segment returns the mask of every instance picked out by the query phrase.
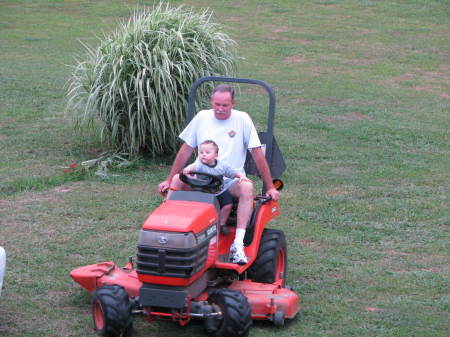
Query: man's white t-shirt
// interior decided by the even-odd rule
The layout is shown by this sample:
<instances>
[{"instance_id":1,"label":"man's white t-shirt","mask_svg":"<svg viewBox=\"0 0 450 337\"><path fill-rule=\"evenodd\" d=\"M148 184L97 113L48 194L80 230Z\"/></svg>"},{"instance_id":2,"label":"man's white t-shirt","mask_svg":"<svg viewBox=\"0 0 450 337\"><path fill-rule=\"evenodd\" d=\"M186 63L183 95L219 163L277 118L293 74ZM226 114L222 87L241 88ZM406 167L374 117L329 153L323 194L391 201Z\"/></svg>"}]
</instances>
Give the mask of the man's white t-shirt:
<instances>
[{"instance_id":1,"label":"man's white t-shirt","mask_svg":"<svg viewBox=\"0 0 450 337\"><path fill-rule=\"evenodd\" d=\"M246 158L247 150L261 146L261 144L256 129L251 119L247 113L233 109L230 116L227 120L220 120L216 118L212 109L200 111L182 132L179 137L190 146L194 148L199 146L204 140L213 140L219 146L219 154L218 159L223 161L232 167L244 173L244 166Z\"/></svg>"}]
</instances>

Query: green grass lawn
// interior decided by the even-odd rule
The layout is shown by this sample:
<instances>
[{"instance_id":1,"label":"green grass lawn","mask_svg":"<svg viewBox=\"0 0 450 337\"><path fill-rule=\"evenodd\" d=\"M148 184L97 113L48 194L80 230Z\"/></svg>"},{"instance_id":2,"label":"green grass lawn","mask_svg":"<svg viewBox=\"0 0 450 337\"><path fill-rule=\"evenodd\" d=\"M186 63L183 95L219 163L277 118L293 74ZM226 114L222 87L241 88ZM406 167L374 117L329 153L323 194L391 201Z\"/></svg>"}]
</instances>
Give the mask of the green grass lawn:
<instances>
[{"instance_id":1,"label":"green grass lawn","mask_svg":"<svg viewBox=\"0 0 450 337\"><path fill-rule=\"evenodd\" d=\"M286 232L289 250L288 283L301 295L302 310L297 318L279 330L268 323L255 322L249 336L447 336L449 311L450 139L450 6L443 0L311 0L245 1L191 0L170 2L214 10L214 17L238 43L241 57L238 76L262 79L276 88L277 100L275 133L288 167L282 178L286 184L280 204L283 213L269 226ZM90 313L90 295L71 280L68 272L78 266L104 261L115 261L122 266L134 254L138 230L146 217L161 201L155 190L169 170L169 158L143 159L130 169L117 172L108 179L62 172L69 164L97 157L103 149L95 139L74 135L70 116L65 116L65 88L74 56L83 50L78 40L95 45L97 36L116 27L118 20L126 18L137 4L151 5L153 1L0 1L0 244L8 251L7 270L0 302L0 335L9 337L38 336L94 336ZM147 323L137 318L133 336L203 336L201 323L180 327L170 322ZM237 107L249 112L261 125L268 101L259 91L242 86Z\"/></svg>"}]
</instances>

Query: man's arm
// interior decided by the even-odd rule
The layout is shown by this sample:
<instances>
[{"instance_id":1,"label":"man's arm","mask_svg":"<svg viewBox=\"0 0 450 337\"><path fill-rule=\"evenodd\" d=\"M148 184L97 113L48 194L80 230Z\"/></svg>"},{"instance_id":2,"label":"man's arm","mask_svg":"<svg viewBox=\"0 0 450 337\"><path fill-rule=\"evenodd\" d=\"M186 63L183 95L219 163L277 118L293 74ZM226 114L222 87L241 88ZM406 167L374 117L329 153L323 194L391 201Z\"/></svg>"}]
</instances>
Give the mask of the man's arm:
<instances>
[{"instance_id":1,"label":"man's arm","mask_svg":"<svg viewBox=\"0 0 450 337\"><path fill-rule=\"evenodd\" d=\"M195 149L184 143L183 143L178 152L172 165L172 167L167 178L159 184L158 189L159 194L163 194L169 187L173 177L175 174L179 173L186 164Z\"/></svg>"},{"instance_id":2,"label":"man's arm","mask_svg":"<svg viewBox=\"0 0 450 337\"><path fill-rule=\"evenodd\" d=\"M261 147L257 147L252 149L251 148L251 153L254 160L257 168L267 189L266 194L270 196L275 200L278 200L280 196L280 192L275 188L273 184L269 166L263 152Z\"/></svg>"}]
</instances>

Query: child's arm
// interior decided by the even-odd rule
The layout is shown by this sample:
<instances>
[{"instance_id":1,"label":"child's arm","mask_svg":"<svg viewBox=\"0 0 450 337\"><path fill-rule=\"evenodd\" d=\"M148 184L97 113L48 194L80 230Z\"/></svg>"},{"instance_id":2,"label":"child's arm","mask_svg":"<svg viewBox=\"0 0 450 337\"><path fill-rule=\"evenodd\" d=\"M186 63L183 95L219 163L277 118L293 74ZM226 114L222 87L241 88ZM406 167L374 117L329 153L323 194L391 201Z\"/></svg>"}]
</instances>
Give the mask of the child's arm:
<instances>
[{"instance_id":1,"label":"child's arm","mask_svg":"<svg viewBox=\"0 0 450 337\"><path fill-rule=\"evenodd\" d=\"M233 168L229 165L225 163L222 165L225 167L225 171L223 175L229 178L238 178L240 183L243 181L250 181L246 176L245 174Z\"/></svg>"},{"instance_id":2,"label":"child's arm","mask_svg":"<svg viewBox=\"0 0 450 337\"><path fill-rule=\"evenodd\" d=\"M184 175L187 175L196 170L196 166L194 162L193 164L191 164L184 168L182 172L183 172Z\"/></svg>"}]
</instances>

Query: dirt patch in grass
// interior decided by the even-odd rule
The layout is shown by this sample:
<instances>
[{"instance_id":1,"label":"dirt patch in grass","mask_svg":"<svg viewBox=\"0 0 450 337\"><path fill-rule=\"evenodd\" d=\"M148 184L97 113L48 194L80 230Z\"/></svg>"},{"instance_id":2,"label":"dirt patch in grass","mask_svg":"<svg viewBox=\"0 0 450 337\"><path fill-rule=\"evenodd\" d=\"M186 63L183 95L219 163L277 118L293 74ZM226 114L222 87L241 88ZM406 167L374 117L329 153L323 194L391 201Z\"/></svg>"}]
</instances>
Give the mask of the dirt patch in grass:
<instances>
[{"instance_id":1,"label":"dirt patch in grass","mask_svg":"<svg viewBox=\"0 0 450 337\"><path fill-rule=\"evenodd\" d=\"M258 94L262 95L266 94L266 90L262 87L258 85L250 85L248 86L244 86L239 89L239 94L243 96L245 96L251 94Z\"/></svg>"},{"instance_id":2,"label":"dirt patch in grass","mask_svg":"<svg viewBox=\"0 0 450 337\"><path fill-rule=\"evenodd\" d=\"M99 154L105 151L105 148L97 147L93 147L95 148L90 148L86 149L86 152L92 154Z\"/></svg>"},{"instance_id":3,"label":"dirt patch in grass","mask_svg":"<svg viewBox=\"0 0 450 337\"><path fill-rule=\"evenodd\" d=\"M273 33L277 33L288 32L290 28L289 26L272 26L270 29L271 32Z\"/></svg>"},{"instance_id":4,"label":"dirt patch in grass","mask_svg":"<svg viewBox=\"0 0 450 337\"><path fill-rule=\"evenodd\" d=\"M323 75L326 74L326 70L318 66L313 66L312 68L311 66L311 71L309 72L309 76L314 77L318 77Z\"/></svg>"},{"instance_id":5,"label":"dirt patch in grass","mask_svg":"<svg viewBox=\"0 0 450 337\"><path fill-rule=\"evenodd\" d=\"M350 176L353 172L352 168L343 166L339 167L337 167L332 169L331 171L332 173L344 176Z\"/></svg>"},{"instance_id":6,"label":"dirt patch in grass","mask_svg":"<svg viewBox=\"0 0 450 337\"><path fill-rule=\"evenodd\" d=\"M13 210L13 212L22 212L25 208L36 205L43 202L59 203L63 201L57 196L60 193L65 193L70 192L80 187L84 183L80 182L76 182L76 183L60 186L51 189L47 191L40 192L32 194L33 195L26 194L22 197L15 199L6 199L0 200L0 209L7 210Z\"/></svg>"},{"instance_id":7,"label":"dirt patch in grass","mask_svg":"<svg viewBox=\"0 0 450 337\"><path fill-rule=\"evenodd\" d=\"M286 36L282 36L273 34L269 36L268 35L267 39L275 41L288 41L293 44L298 45L305 45L311 43L308 41L303 39L291 38Z\"/></svg>"},{"instance_id":8,"label":"dirt patch in grass","mask_svg":"<svg viewBox=\"0 0 450 337\"><path fill-rule=\"evenodd\" d=\"M358 112L349 112L345 114L337 116L327 117L323 118L324 121L331 124L336 123L345 122L349 122L367 120L368 120L372 119L368 116Z\"/></svg>"},{"instance_id":9,"label":"dirt patch in grass","mask_svg":"<svg viewBox=\"0 0 450 337\"><path fill-rule=\"evenodd\" d=\"M60 291L51 289L52 290L47 290L47 298L53 302L59 302L60 300L61 299L66 297L68 293L69 292L64 291Z\"/></svg>"},{"instance_id":10,"label":"dirt patch in grass","mask_svg":"<svg viewBox=\"0 0 450 337\"><path fill-rule=\"evenodd\" d=\"M367 35L371 34L376 33L376 30L364 28L359 28L358 27L357 32L360 34L364 36Z\"/></svg>"},{"instance_id":11,"label":"dirt patch in grass","mask_svg":"<svg viewBox=\"0 0 450 337\"><path fill-rule=\"evenodd\" d=\"M53 189L53 191L57 193L65 193L73 191L73 188L65 186L60 186Z\"/></svg>"},{"instance_id":12,"label":"dirt patch in grass","mask_svg":"<svg viewBox=\"0 0 450 337\"><path fill-rule=\"evenodd\" d=\"M412 253L400 252L393 250L389 250L385 252L387 253L387 254L391 256L413 256L414 254Z\"/></svg>"},{"instance_id":13,"label":"dirt patch in grass","mask_svg":"<svg viewBox=\"0 0 450 337\"><path fill-rule=\"evenodd\" d=\"M350 44L352 49L355 50L360 51L364 58L374 59L374 58L382 60L386 59L386 53L390 52L390 48L385 45L368 43L365 39L360 39L362 40L352 41ZM366 30L361 31L361 35L367 35L374 32Z\"/></svg>"},{"instance_id":14,"label":"dirt patch in grass","mask_svg":"<svg viewBox=\"0 0 450 337\"><path fill-rule=\"evenodd\" d=\"M327 196L338 196L347 195L351 193L351 192L343 188L337 187L332 187L334 188L329 188L324 191Z\"/></svg>"},{"instance_id":15,"label":"dirt patch in grass","mask_svg":"<svg viewBox=\"0 0 450 337\"><path fill-rule=\"evenodd\" d=\"M385 266L398 273L422 272L441 273L450 272L450 263L443 262L446 260L445 256L437 254L432 254L424 255L413 253L404 252L400 252L395 250L387 250L385 256L380 263L380 265ZM415 267L409 267L405 268L405 262L410 263L414 263Z\"/></svg>"},{"instance_id":16,"label":"dirt patch in grass","mask_svg":"<svg viewBox=\"0 0 450 337\"><path fill-rule=\"evenodd\" d=\"M363 57L365 58L347 59L341 60L342 63L357 66L365 66L375 64L380 62L384 60L383 59L382 57Z\"/></svg>"},{"instance_id":17,"label":"dirt patch in grass","mask_svg":"<svg viewBox=\"0 0 450 337\"><path fill-rule=\"evenodd\" d=\"M437 94L441 97L448 98L449 94L447 93L443 93L444 87L449 85L450 81L449 77L446 73L445 69L442 69L442 71L436 71L428 72L419 70L412 72L408 72L399 76L391 78L386 80L385 83L390 86L397 89L402 88L410 88L417 91L426 92Z\"/></svg>"},{"instance_id":18,"label":"dirt patch in grass","mask_svg":"<svg viewBox=\"0 0 450 337\"><path fill-rule=\"evenodd\" d=\"M322 244L320 242L316 241L301 239L299 239L298 242L299 242L301 246L308 247L322 247Z\"/></svg>"},{"instance_id":19,"label":"dirt patch in grass","mask_svg":"<svg viewBox=\"0 0 450 337\"><path fill-rule=\"evenodd\" d=\"M405 74L395 77L386 80L386 83L392 87L396 88L400 88L401 86L400 84L403 82L415 80L416 77L414 73L405 73Z\"/></svg>"},{"instance_id":20,"label":"dirt patch in grass","mask_svg":"<svg viewBox=\"0 0 450 337\"><path fill-rule=\"evenodd\" d=\"M381 309L376 307L368 306L364 308L365 311L372 312L377 312L383 310Z\"/></svg>"},{"instance_id":21,"label":"dirt patch in grass","mask_svg":"<svg viewBox=\"0 0 450 337\"><path fill-rule=\"evenodd\" d=\"M240 17L222 17L222 20L228 22L242 22L242 18Z\"/></svg>"},{"instance_id":22,"label":"dirt patch in grass","mask_svg":"<svg viewBox=\"0 0 450 337\"><path fill-rule=\"evenodd\" d=\"M301 56L290 56L283 59L283 62L293 64L305 63L307 61L306 58L305 58Z\"/></svg>"},{"instance_id":23,"label":"dirt patch in grass","mask_svg":"<svg viewBox=\"0 0 450 337\"><path fill-rule=\"evenodd\" d=\"M297 104L305 102L306 101L302 98L294 98L292 101L292 103Z\"/></svg>"},{"instance_id":24,"label":"dirt patch in grass","mask_svg":"<svg viewBox=\"0 0 450 337\"><path fill-rule=\"evenodd\" d=\"M421 270L423 271L429 272L436 273L450 272L450 263L448 264L439 266L435 266L430 268L425 268Z\"/></svg>"},{"instance_id":25,"label":"dirt patch in grass","mask_svg":"<svg viewBox=\"0 0 450 337\"><path fill-rule=\"evenodd\" d=\"M296 38L289 34L280 34L283 33L293 33L293 31L291 27L287 26L273 26L273 25L268 27L268 33L266 36L267 39L277 41L289 41L296 45L302 45L309 44L310 41L303 39Z\"/></svg>"},{"instance_id":26,"label":"dirt patch in grass","mask_svg":"<svg viewBox=\"0 0 450 337\"><path fill-rule=\"evenodd\" d=\"M330 278L337 279L343 279L346 277L343 274L335 273L328 275Z\"/></svg>"},{"instance_id":27,"label":"dirt patch in grass","mask_svg":"<svg viewBox=\"0 0 450 337\"><path fill-rule=\"evenodd\" d=\"M75 183L57 187L47 191L32 193L28 193L15 199L6 199L0 200L0 214L3 214L0 220L1 235L12 238L18 236L20 237L28 235L26 230L35 230L34 228L37 214L40 214L41 209L45 209L50 205L63 205L66 201L59 195L63 193L66 194L78 188L82 185L82 182Z\"/></svg>"},{"instance_id":28,"label":"dirt patch in grass","mask_svg":"<svg viewBox=\"0 0 450 337\"><path fill-rule=\"evenodd\" d=\"M413 86L413 90L414 89L418 91L432 92L433 91L436 89L439 89L439 87L437 87L430 85L425 85L421 86Z\"/></svg>"},{"instance_id":29,"label":"dirt patch in grass","mask_svg":"<svg viewBox=\"0 0 450 337\"><path fill-rule=\"evenodd\" d=\"M50 197L47 195L39 194L35 195L31 197L28 196L21 199L13 200L0 200L0 209L6 213L6 211L13 213L18 213L23 212L26 208L34 206L44 201L49 201ZM58 202L58 198L54 198L53 201Z\"/></svg>"},{"instance_id":30,"label":"dirt patch in grass","mask_svg":"<svg viewBox=\"0 0 450 337\"><path fill-rule=\"evenodd\" d=\"M437 79L442 80L447 83L449 83L450 81L448 75L443 72L440 72L435 71L431 72L423 72L422 75L424 78L424 79L428 81Z\"/></svg>"},{"instance_id":31,"label":"dirt patch in grass","mask_svg":"<svg viewBox=\"0 0 450 337\"><path fill-rule=\"evenodd\" d=\"M355 104L357 100L353 99L343 98L332 96L323 96L325 97L320 97L313 100L313 103L319 105L344 105Z\"/></svg>"}]
</instances>

